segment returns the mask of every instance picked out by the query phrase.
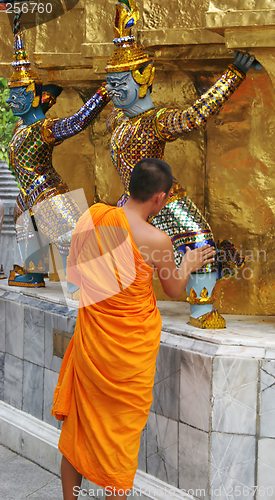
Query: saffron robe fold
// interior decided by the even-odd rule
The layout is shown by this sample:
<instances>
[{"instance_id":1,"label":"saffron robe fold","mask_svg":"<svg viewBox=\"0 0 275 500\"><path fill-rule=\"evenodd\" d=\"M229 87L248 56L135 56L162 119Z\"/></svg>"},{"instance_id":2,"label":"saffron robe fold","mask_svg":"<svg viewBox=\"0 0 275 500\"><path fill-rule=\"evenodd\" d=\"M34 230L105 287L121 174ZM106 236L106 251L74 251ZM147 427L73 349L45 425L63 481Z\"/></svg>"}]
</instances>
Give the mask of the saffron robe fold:
<instances>
[{"instance_id":1,"label":"saffron robe fold","mask_svg":"<svg viewBox=\"0 0 275 500\"><path fill-rule=\"evenodd\" d=\"M68 280L80 286L80 305L74 334L65 354L54 396L52 414L63 422L59 445L60 451L82 475L99 486L126 489L132 488L136 470L141 433L146 423L152 401L152 391L154 380L156 358L159 347L161 328L161 320L152 286L153 269L146 264L134 242L126 216L122 208L96 204L89 209L79 220L73 234L67 270Z\"/></svg>"}]
</instances>

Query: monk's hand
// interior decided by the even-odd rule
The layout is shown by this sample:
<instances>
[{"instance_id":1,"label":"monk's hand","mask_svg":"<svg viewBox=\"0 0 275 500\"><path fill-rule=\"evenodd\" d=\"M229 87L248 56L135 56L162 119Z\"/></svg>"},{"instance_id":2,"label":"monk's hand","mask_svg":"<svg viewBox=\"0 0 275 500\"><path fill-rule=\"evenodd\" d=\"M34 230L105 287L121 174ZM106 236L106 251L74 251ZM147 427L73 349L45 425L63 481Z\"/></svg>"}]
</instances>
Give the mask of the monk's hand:
<instances>
[{"instance_id":1,"label":"monk's hand","mask_svg":"<svg viewBox=\"0 0 275 500\"><path fill-rule=\"evenodd\" d=\"M186 249L185 260L189 268L190 272L194 272L202 267L207 264L215 262L215 257L214 257L216 252L214 247L210 245L206 245L192 250L188 246Z\"/></svg>"},{"instance_id":2,"label":"monk's hand","mask_svg":"<svg viewBox=\"0 0 275 500\"><path fill-rule=\"evenodd\" d=\"M249 69L253 68L257 70L261 70L262 69L262 65L258 62L254 56L249 54L250 53L243 53L239 51L234 51L233 55L235 59L234 63L232 64L238 68L242 73L246 74Z\"/></svg>"}]
</instances>

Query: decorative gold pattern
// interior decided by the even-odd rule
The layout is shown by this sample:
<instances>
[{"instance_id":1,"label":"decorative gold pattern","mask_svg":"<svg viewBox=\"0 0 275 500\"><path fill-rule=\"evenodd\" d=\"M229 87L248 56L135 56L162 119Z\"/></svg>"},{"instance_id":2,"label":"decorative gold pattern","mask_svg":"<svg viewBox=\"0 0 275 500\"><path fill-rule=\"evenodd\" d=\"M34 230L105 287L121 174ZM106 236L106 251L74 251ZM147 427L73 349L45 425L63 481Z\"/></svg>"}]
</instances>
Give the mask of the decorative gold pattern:
<instances>
[{"instance_id":1,"label":"decorative gold pattern","mask_svg":"<svg viewBox=\"0 0 275 500\"><path fill-rule=\"evenodd\" d=\"M24 282L15 280L16 277L21 276L18 274L13 270L11 271L10 272L10 277L9 275L8 285L12 286L34 288L38 288L45 287L45 283L44 280L41 282L39 282L33 281L33 277L32 278L31 277L32 281L28 282L24 281Z\"/></svg>"},{"instance_id":2,"label":"decorative gold pattern","mask_svg":"<svg viewBox=\"0 0 275 500\"><path fill-rule=\"evenodd\" d=\"M20 265L15 265L14 264L13 269L16 273L20 275L24 275L26 274L26 270L25 267L19 266Z\"/></svg>"},{"instance_id":3,"label":"decorative gold pattern","mask_svg":"<svg viewBox=\"0 0 275 500\"><path fill-rule=\"evenodd\" d=\"M78 289L73 292L71 292L67 291L67 298L71 300L74 300L79 301L80 299L80 289Z\"/></svg>"},{"instance_id":4,"label":"decorative gold pattern","mask_svg":"<svg viewBox=\"0 0 275 500\"><path fill-rule=\"evenodd\" d=\"M42 86L42 81L37 73L30 69L30 62L27 54L25 50L23 36L20 26L20 32L14 36L14 52L13 61L12 65L16 68L11 78L8 83L9 88L24 86L28 86L35 83ZM34 88L34 96L36 99L35 88Z\"/></svg>"},{"instance_id":5,"label":"decorative gold pattern","mask_svg":"<svg viewBox=\"0 0 275 500\"><path fill-rule=\"evenodd\" d=\"M31 261L30 260L28 267L28 272L30 272L30 273L35 271L35 266L33 262Z\"/></svg>"},{"instance_id":6,"label":"decorative gold pattern","mask_svg":"<svg viewBox=\"0 0 275 500\"><path fill-rule=\"evenodd\" d=\"M122 38L130 36L132 26L136 24L139 19L139 12L135 4L135 0L118 0L116 7L116 16L114 30L114 34L115 38Z\"/></svg>"},{"instance_id":7,"label":"decorative gold pattern","mask_svg":"<svg viewBox=\"0 0 275 500\"><path fill-rule=\"evenodd\" d=\"M36 253L34 258L35 262L31 261L29 263L27 259L27 268L25 272L22 274L31 273L36 273L43 274L47 275L48 273L49 264L48 251L45 249L41 256L39 252L38 256L37 257ZM39 260L39 256L41 257ZM15 268L14 266L14 270L16 270Z\"/></svg>"},{"instance_id":8,"label":"decorative gold pattern","mask_svg":"<svg viewBox=\"0 0 275 500\"><path fill-rule=\"evenodd\" d=\"M44 272L46 270L45 265L44 266L41 260L39 260L38 264L38 268L37 268L39 272Z\"/></svg>"},{"instance_id":9,"label":"decorative gold pattern","mask_svg":"<svg viewBox=\"0 0 275 500\"><path fill-rule=\"evenodd\" d=\"M140 86L139 93L139 97L142 98L146 96L148 88L152 85L154 79L155 73L155 69L152 63L145 68L142 74L141 74L139 70L136 70L132 71L132 75L134 79Z\"/></svg>"},{"instance_id":10,"label":"decorative gold pattern","mask_svg":"<svg viewBox=\"0 0 275 500\"><path fill-rule=\"evenodd\" d=\"M46 199L33 207L33 211L35 216L35 220L41 232L52 242L56 244L58 243L59 251L63 250L63 254L66 249L69 250L70 242L70 238L63 242L59 242L59 238L73 230L81 214L80 210L72 196L68 191L67 193L61 194Z\"/></svg>"},{"instance_id":11,"label":"decorative gold pattern","mask_svg":"<svg viewBox=\"0 0 275 500\"><path fill-rule=\"evenodd\" d=\"M15 210L15 221L26 209L30 210L31 215L33 215L32 207L38 202L50 197L67 192L68 188L54 169L51 164L53 144L50 145L44 141L43 135L54 120L42 120L26 127L19 126L15 132L9 145L9 156L12 167L15 172L21 187L21 191L17 199Z\"/></svg>"},{"instance_id":12,"label":"decorative gold pattern","mask_svg":"<svg viewBox=\"0 0 275 500\"><path fill-rule=\"evenodd\" d=\"M113 110L107 120L107 127L112 134L111 143L111 157L123 183L125 190L117 205L123 206L129 196L129 185L131 172L136 163L143 158L164 158L164 152L166 141L172 142L187 132L200 128L224 103L241 83L241 79L228 69L216 83L191 106L185 110L163 108L159 110L151 109L132 118L126 118L120 110ZM187 197L185 191L175 178L168 202L159 214L149 220L154 226L166 232L171 239L174 246L174 254L176 265L180 264L186 245L193 247L201 242L214 244L212 231L209 225L193 202ZM201 272L212 272L215 267L215 264L205 266Z\"/></svg>"},{"instance_id":13,"label":"decorative gold pattern","mask_svg":"<svg viewBox=\"0 0 275 500\"><path fill-rule=\"evenodd\" d=\"M42 98L41 100L43 104L48 104L48 110L56 103L56 99L53 95L46 91L43 91L42 94Z\"/></svg>"},{"instance_id":14,"label":"decorative gold pattern","mask_svg":"<svg viewBox=\"0 0 275 500\"><path fill-rule=\"evenodd\" d=\"M40 133L42 138L44 142L50 146L59 145L63 141L57 141L55 137L53 136L52 131L52 127L54 123L55 122L59 121L58 117L53 119L45 119L41 127Z\"/></svg>"},{"instance_id":15,"label":"decorative gold pattern","mask_svg":"<svg viewBox=\"0 0 275 500\"><path fill-rule=\"evenodd\" d=\"M207 313L203 315L198 318L194 318L190 316L190 325L191 325L198 328L205 329L222 329L226 327L226 323L224 319L219 313L217 309L213 309L210 313Z\"/></svg>"},{"instance_id":16,"label":"decorative gold pattern","mask_svg":"<svg viewBox=\"0 0 275 500\"><path fill-rule=\"evenodd\" d=\"M106 71L110 73L117 72L121 72L137 70L147 63L151 61L150 57L140 48L134 43L125 43L123 44L117 44L114 52L111 58L106 67Z\"/></svg>"},{"instance_id":17,"label":"decorative gold pattern","mask_svg":"<svg viewBox=\"0 0 275 500\"><path fill-rule=\"evenodd\" d=\"M192 289L191 287L189 295L187 298L187 302L189 302L191 304L198 304L196 305L203 304L212 304L214 301L214 289L210 297L208 295L208 290L204 287L199 297L198 298L197 294L192 286Z\"/></svg>"},{"instance_id":18,"label":"decorative gold pattern","mask_svg":"<svg viewBox=\"0 0 275 500\"><path fill-rule=\"evenodd\" d=\"M40 78L33 70L28 70L22 69L19 71L15 71L12 76L8 83L8 87L11 88L19 87L24 86L28 86L29 84L34 82L38 84L42 85L42 82Z\"/></svg>"},{"instance_id":19,"label":"decorative gold pattern","mask_svg":"<svg viewBox=\"0 0 275 500\"><path fill-rule=\"evenodd\" d=\"M115 49L111 59L108 63L106 68L107 72L120 72L136 70L135 78L143 79L142 88L140 97L144 97L147 91L149 85L149 81L153 82L154 74L154 70L152 67L147 72L145 77L137 70L152 61L150 58L135 42L135 38L131 34L131 28L135 25L139 18L139 12L135 4L134 0L118 0L116 11L115 25L114 29L115 37L114 41Z\"/></svg>"},{"instance_id":20,"label":"decorative gold pattern","mask_svg":"<svg viewBox=\"0 0 275 500\"><path fill-rule=\"evenodd\" d=\"M169 4L163 1L145 1L137 5L147 4L142 14L142 29L139 33L139 40L153 47L150 52L157 52L158 63L157 74L157 84L154 88L154 100L161 107L183 107L194 99L194 88L187 74L200 78L201 74L207 75L204 85L209 86L213 76L223 71L224 63L233 53L229 44L234 37L234 47L249 51L253 41L253 53L265 68L262 72L249 71L246 82L226 106L226 112L207 124L207 147L203 142L203 134L195 133L189 136L189 141L181 141L165 151L166 159L173 167L174 174L188 190L188 194L199 207L205 209L215 235L222 239L229 235L243 250L252 249L255 257L262 248L267 252L267 261L263 260L263 253L248 264L254 273L252 280L244 278L229 281L222 292L219 284L217 298L221 297L219 306L226 312L234 314L244 314L273 315L275 301L274 204L275 180L274 129L274 96L275 74L274 27L267 28L266 22L271 10L270 0L259 2L249 2L245 0L213 0L215 11L208 14L210 1L193 0L186 2L169 0ZM65 116L72 106L72 90L67 90L73 73L75 90L85 91L88 79L94 81L98 79L97 67L106 53L112 34L110 26L116 1L94 0L85 4L85 11L76 9L43 25L41 29L29 29L27 33L29 46L36 47L45 59L44 71L45 82L49 75L53 83L60 83L60 77L65 84L61 104L57 103L59 116ZM98 198L114 205L122 192L117 174L110 165L108 143L104 130L105 111L95 126L92 142L87 132L55 149L55 161L61 177L69 176L71 189L78 188L80 178L90 205L94 201L94 176L96 172L96 191ZM9 79L9 64L12 51L12 41L9 17L4 12L1 21L1 33L2 75ZM86 69L87 58L80 56L78 46L89 41L88 51L96 50L93 68ZM227 27L225 38L204 29L205 21L210 15L215 19L214 28ZM201 166L204 161L207 169L207 183L205 186ZM81 105L79 94L74 91L74 108ZM166 300L159 287L156 296L161 300ZM169 34L173 35L172 45L166 45ZM234 25L226 23L227 17L234 18ZM64 47L70 47L70 54L64 54ZM257 37L261 37L261 46L258 45ZM79 175L75 176L76 163Z\"/></svg>"}]
</instances>

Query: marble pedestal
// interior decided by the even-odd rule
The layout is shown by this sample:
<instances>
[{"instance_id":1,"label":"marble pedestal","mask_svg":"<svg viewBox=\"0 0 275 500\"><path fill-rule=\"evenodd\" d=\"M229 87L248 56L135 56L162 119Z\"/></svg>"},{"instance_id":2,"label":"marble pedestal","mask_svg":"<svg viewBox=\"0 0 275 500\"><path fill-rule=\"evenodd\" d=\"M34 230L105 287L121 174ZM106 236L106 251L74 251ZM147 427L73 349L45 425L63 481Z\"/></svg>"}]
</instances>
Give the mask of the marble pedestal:
<instances>
[{"instance_id":1,"label":"marble pedestal","mask_svg":"<svg viewBox=\"0 0 275 500\"><path fill-rule=\"evenodd\" d=\"M208 331L198 330L189 325L188 304L177 302L159 302L163 323L160 351L157 360L153 403L148 421L142 435L139 459L139 477L152 482L155 478L155 488L161 484L164 491L145 494L141 498L196 498L208 500L240 498L245 499L275 499L275 317L226 316L227 326L225 330ZM73 334L77 311L73 302L67 305L59 283L48 283L46 289L33 291L10 287L3 280L0 284L0 398L10 411L21 412L37 425L45 423L43 441L47 430L59 431L60 424L50 415L53 392L56 384L61 363L61 359L53 355L53 328ZM7 437L8 420L5 416L5 433L0 433L1 439L13 441ZM26 445L27 452L28 458L32 458L32 446Z\"/></svg>"}]
</instances>

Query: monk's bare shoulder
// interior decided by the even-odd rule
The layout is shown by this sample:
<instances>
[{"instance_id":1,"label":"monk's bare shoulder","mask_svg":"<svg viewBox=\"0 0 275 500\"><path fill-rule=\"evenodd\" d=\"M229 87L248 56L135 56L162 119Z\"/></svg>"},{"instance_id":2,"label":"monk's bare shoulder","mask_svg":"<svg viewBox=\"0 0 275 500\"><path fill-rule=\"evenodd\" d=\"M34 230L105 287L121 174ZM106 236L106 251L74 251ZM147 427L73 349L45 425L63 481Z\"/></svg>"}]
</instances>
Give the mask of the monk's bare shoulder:
<instances>
[{"instance_id":1,"label":"monk's bare shoulder","mask_svg":"<svg viewBox=\"0 0 275 500\"><path fill-rule=\"evenodd\" d=\"M137 220L130 220L130 226L133 238L138 248L139 247L146 246L151 249L159 248L166 244L170 241L169 237L165 233L149 224L148 222Z\"/></svg>"},{"instance_id":2,"label":"monk's bare shoulder","mask_svg":"<svg viewBox=\"0 0 275 500\"><path fill-rule=\"evenodd\" d=\"M170 243L170 239L167 234L160 230L160 229L156 228L150 224L149 223L145 223L147 226L146 234L147 238L148 244L153 247L160 248L166 247Z\"/></svg>"}]
</instances>

